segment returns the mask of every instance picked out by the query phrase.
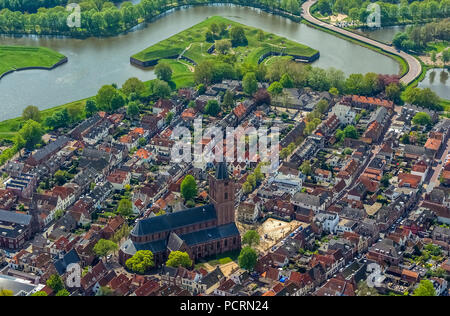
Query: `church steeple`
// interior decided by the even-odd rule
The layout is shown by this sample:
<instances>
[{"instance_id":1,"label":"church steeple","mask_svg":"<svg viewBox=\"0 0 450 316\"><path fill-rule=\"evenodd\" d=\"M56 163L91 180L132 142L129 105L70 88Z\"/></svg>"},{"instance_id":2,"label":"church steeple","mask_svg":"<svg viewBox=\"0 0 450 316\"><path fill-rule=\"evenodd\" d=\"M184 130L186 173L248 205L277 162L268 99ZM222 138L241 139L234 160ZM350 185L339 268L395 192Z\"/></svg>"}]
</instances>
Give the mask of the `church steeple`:
<instances>
[{"instance_id":1,"label":"church steeple","mask_svg":"<svg viewBox=\"0 0 450 316\"><path fill-rule=\"evenodd\" d=\"M218 180L223 180L228 179L228 172L226 162L219 162L216 167L215 179L216 178Z\"/></svg>"},{"instance_id":2,"label":"church steeple","mask_svg":"<svg viewBox=\"0 0 450 316\"><path fill-rule=\"evenodd\" d=\"M216 171L214 176L210 174L209 181L209 193L211 202L214 204L216 211L217 215L218 225L225 225L231 223L235 221L235 213L234 209L235 197L235 184L233 180L229 178L226 162L221 162L216 165Z\"/></svg>"}]
</instances>

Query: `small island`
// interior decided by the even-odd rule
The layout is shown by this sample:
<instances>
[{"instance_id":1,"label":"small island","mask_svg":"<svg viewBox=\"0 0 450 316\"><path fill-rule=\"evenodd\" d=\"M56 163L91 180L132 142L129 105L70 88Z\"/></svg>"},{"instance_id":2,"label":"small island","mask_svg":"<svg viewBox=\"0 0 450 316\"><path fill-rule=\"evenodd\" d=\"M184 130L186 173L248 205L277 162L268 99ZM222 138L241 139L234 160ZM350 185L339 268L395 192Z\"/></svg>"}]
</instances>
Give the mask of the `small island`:
<instances>
[{"instance_id":1,"label":"small island","mask_svg":"<svg viewBox=\"0 0 450 316\"><path fill-rule=\"evenodd\" d=\"M0 46L0 79L9 74L16 71L35 69L51 70L68 61L67 57L55 51L48 48L42 47L7 46Z\"/></svg>"},{"instance_id":2,"label":"small island","mask_svg":"<svg viewBox=\"0 0 450 316\"><path fill-rule=\"evenodd\" d=\"M179 76L185 76L193 72L195 66L206 60L213 59L219 55L226 55L233 58L235 63L255 66L263 62L267 62L270 57L276 57L291 58L300 62L311 63L321 56L317 50L274 34L266 32L256 28L246 26L219 16L214 16L196 25L150 47L132 56L130 60L133 65L144 68L156 66L162 60L171 64L174 71L174 80ZM185 67L180 66L181 62Z\"/></svg>"}]
</instances>

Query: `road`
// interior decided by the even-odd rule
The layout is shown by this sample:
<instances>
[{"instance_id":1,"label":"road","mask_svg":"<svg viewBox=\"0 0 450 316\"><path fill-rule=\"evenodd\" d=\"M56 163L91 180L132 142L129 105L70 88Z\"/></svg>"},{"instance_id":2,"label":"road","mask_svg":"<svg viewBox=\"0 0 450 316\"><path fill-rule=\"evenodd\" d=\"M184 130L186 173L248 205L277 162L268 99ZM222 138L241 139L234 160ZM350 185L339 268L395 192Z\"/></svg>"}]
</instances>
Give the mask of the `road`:
<instances>
[{"instance_id":1,"label":"road","mask_svg":"<svg viewBox=\"0 0 450 316\"><path fill-rule=\"evenodd\" d=\"M309 22L320 26L352 38L366 43L379 48L389 53L399 56L405 60L408 64L409 68L408 72L401 78L401 82L407 85L416 79L420 75L422 71L422 67L419 61L414 57L402 51L398 51L393 47L357 34L338 27L319 20L312 16L310 12L310 8L318 1L316 0L309 0L302 5L303 12L302 17Z\"/></svg>"},{"instance_id":2,"label":"road","mask_svg":"<svg viewBox=\"0 0 450 316\"><path fill-rule=\"evenodd\" d=\"M437 159L440 159L441 163L437 163L439 164L431 170L433 170L433 174L427 187L427 192L431 192L435 186L439 186L440 184L439 177L443 168L447 156L450 152L450 138L447 142L446 146L443 151L442 155L437 154Z\"/></svg>"}]
</instances>

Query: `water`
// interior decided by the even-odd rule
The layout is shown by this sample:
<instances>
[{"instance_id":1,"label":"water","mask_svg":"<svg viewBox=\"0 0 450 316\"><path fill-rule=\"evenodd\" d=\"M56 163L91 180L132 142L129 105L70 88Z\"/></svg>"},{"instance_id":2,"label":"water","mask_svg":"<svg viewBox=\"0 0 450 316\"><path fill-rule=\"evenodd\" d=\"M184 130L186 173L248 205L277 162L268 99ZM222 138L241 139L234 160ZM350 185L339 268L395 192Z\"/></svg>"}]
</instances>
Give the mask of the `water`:
<instances>
[{"instance_id":1,"label":"water","mask_svg":"<svg viewBox=\"0 0 450 316\"><path fill-rule=\"evenodd\" d=\"M101 38L77 39L29 36L25 37L0 37L0 45L16 45L45 46L61 52L69 58L69 62L51 71L33 70L13 73L0 80L0 106L1 110L0 121L19 116L27 105L36 105L42 110L95 95L102 85L114 83L121 85L130 77L137 77L143 80L155 79L154 71L139 69L129 64L130 56L152 45L200 22L213 15L220 15L240 23L260 28L305 44L320 51L321 57L313 65L325 68L332 67L343 70L347 74L373 72L387 74L399 73L400 67L393 59L329 34L279 16L272 15L257 9L228 5L216 5L214 6L199 6L176 11L144 27L137 27L134 32L110 38Z\"/></svg>"},{"instance_id":2,"label":"water","mask_svg":"<svg viewBox=\"0 0 450 316\"><path fill-rule=\"evenodd\" d=\"M433 91L439 96L448 100L450 99L450 86L449 71L441 68L435 68L427 71L425 79L421 81L418 85L419 88L429 88Z\"/></svg>"},{"instance_id":3,"label":"water","mask_svg":"<svg viewBox=\"0 0 450 316\"><path fill-rule=\"evenodd\" d=\"M374 29L358 29L359 32L368 37L381 42L390 44L392 41L395 35L400 32L405 32L405 31L408 26L409 25L401 25L397 26L393 26L385 27Z\"/></svg>"}]
</instances>

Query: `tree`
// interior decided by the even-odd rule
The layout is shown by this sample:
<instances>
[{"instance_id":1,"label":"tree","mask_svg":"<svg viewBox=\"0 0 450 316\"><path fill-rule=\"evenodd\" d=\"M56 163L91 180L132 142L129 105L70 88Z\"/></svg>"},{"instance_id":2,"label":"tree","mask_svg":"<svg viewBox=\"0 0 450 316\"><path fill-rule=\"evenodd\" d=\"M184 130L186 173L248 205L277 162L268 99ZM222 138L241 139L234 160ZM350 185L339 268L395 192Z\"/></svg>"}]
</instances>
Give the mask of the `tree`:
<instances>
[{"instance_id":1,"label":"tree","mask_svg":"<svg viewBox=\"0 0 450 316\"><path fill-rule=\"evenodd\" d=\"M88 118L89 117L91 116L98 111L96 101L92 99L90 99L86 101L85 108L85 112Z\"/></svg>"},{"instance_id":2,"label":"tree","mask_svg":"<svg viewBox=\"0 0 450 316\"><path fill-rule=\"evenodd\" d=\"M405 100L409 103L422 107L429 108L435 110L442 110L442 108L439 104L440 100L436 93L429 88L422 89L418 88L410 88L405 91Z\"/></svg>"},{"instance_id":3,"label":"tree","mask_svg":"<svg viewBox=\"0 0 450 316\"><path fill-rule=\"evenodd\" d=\"M62 280L60 276L56 274L54 274L50 276L51 277L47 280L46 284L56 293L64 289L64 285Z\"/></svg>"},{"instance_id":4,"label":"tree","mask_svg":"<svg viewBox=\"0 0 450 316\"><path fill-rule=\"evenodd\" d=\"M436 53L437 52L433 51L430 56L430 58L433 64L435 64L437 60Z\"/></svg>"},{"instance_id":5,"label":"tree","mask_svg":"<svg viewBox=\"0 0 450 316\"><path fill-rule=\"evenodd\" d=\"M339 94L339 90L337 88L333 87L331 87L329 91L329 93L334 96L340 95Z\"/></svg>"},{"instance_id":6,"label":"tree","mask_svg":"<svg viewBox=\"0 0 450 316\"><path fill-rule=\"evenodd\" d=\"M49 295L45 292L43 291L39 291L34 293L30 296L47 296Z\"/></svg>"},{"instance_id":7,"label":"tree","mask_svg":"<svg viewBox=\"0 0 450 316\"><path fill-rule=\"evenodd\" d=\"M114 293L114 292L110 287L106 286L102 286L97 293L96 296L115 296Z\"/></svg>"},{"instance_id":8,"label":"tree","mask_svg":"<svg viewBox=\"0 0 450 316\"><path fill-rule=\"evenodd\" d=\"M253 190L253 188L251 184L247 181L243 183L242 188L244 194L248 194L252 192Z\"/></svg>"},{"instance_id":9,"label":"tree","mask_svg":"<svg viewBox=\"0 0 450 316\"><path fill-rule=\"evenodd\" d=\"M0 289L0 297L5 296L13 296L13 291L6 289Z\"/></svg>"},{"instance_id":10,"label":"tree","mask_svg":"<svg viewBox=\"0 0 450 316\"><path fill-rule=\"evenodd\" d=\"M127 115L132 118L138 116L140 112L140 107L138 103L139 102L133 101L129 103L127 107Z\"/></svg>"},{"instance_id":11,"label":"tree","mask_svg":"<svg viewBox=\"0 0 450 316\"><path fill-rule=\"evenodd\" d=\"M37 144L41 143L44 132L41 126L41 124L33 120L28 120L24 125L19 131L18 133L22 138L25 142L24 147L29 150L33 150Z\"/></svg>"},{"instance_id":12,"label":"tree","mask_svg":"<svg viewBox=\"0 0 450 316\"><path fill-rule=\"evenodd\" d=\"M402 135L400 139L401 143L404 144L410 144L410 139L409 134L406 133Z\"/></svg>"},{"instance_id":13,"label":"tree","mask_svg":"<svg viewBox=\"0 0 450 316\"><path fill-rule=\"evenodd\" d=\"M162 63L160 62L155 68L155 73L158 79L162 80L166 82L167 82L171 81L173 72L171 68L167 63L163 62Z\"/></svg>"},{"instance_id":14,"label":"tree","mask_svg":"<svg viewBox=\"0 0 450 316\"><path fill-rule=\"evenodd\" d=\"M258 86L258 82L257 82L255 73L251 72L249 72L244 76L242 85L243 87L243 91L248 95L253 95L257 90Z\"/></svg>"},{"instance_id":15,"label":"tree","mask_svg":"<svg viewBox=\"0 0 450 316\"><path fill-rule=\"evenodd\" d=\"M323 114L327 111L329 104L325 99L322 99L316 104L315 109L321 113L322 114Z\"/></svg>"},{"instance_id":16,"label":"tree","mask_svg":"<svg viewBox=\"0 0 450 316\"><path fill-rule=\"evenodd\" d=\"M181 184L180 191L181 189L181 194L185 200L186 201L191 200L196 197L198 193L197 189L197 185L195 179L192 175L187 175L183 180Z\"/></svg>"},{"instance_id":17,"label":"tree","mask_svg":"<svg viewBox=\"0 0 450 316\"><path fill-rule=\"evenodd\" d=\"M310 162L307 160L305 160L300 167L301 172L306 175L310 175L312 172L312 168Z\"/></svg>"},{"instance_id":18,"label":"tree","mask_svg":"<svg viewBox=\"0 0 450 316\"><path fill-rule=\"evenodd\" d=\"M252 186L254 189L256 186L256 178L253 174L249 174L251 175L248 175L247 179L247 183L248 181Z\"/></svg>"},{"instance_id":19,"label":"tree","mask_svg":"<svg viewBox=\"0 0 450 316\"><path fill-rule=\"evenodd\" d=\"M132 77L127 80L122 86L122 90L124 94L128 97L133 93L135 93L139 96L143 93L144 93L146 88L144 83L140 80L138 78Z\"/></svg>"},{"instance_id":20,"label":"tree","mask_svg":"<svg viewBox=\"0 0 450 316\"><path fill-rule=\"evenodd\" d=\"M191 267L193 263L193 262L190 258L188 253L179 251L172 251L169 255L168 259L166 263L167 266L177 268L180 266L187 268Z\"/></svg>"},{"instance_id":21,"label":"tree","mask_svg":"<svg viewBox=\"0 0 450 316\"><path fill-rule=\"evenodd\" d=\"M114 252L118 250L118 245L112 241L104 239L100 239L96 244L93 249L95 254L100 257L105 257L112 252Z\"/></svg>"},{"instance_id":22,"label":"tree","mask_svg":"<svg viewBox=\"0 0 450 316\"><path fill-rule=\"evenodd\" d=\"M450 49L447 49L443 51L441 57L444 64L444 67L450 60Z\"/></svg>"},{"instance_id":23,"label":"tree","mask_svg":"<svg viewBox=\"0 0 450 316\"><path fill-rule=\"evenodd\" d=\"M254 245L258 245L260 241L260 237L256 230L250 230L246 232L243 237L242 243L251 247Z\"/></svg>"},{"instance_id":24,"label":"tree","mask_svg":"<svg viewBox=\"0 0 450 316\"><path fill-rule=\"evenodd\" d=\"M413 296L436 296L436 293L433 285L431 281L427 280L421 280L418 287L415 290L413 294Z\"/></svg>"},{"instance_id":25,"label":"tree","mask_svg":"<svg viewBox=\"0 0 450 316\"><path fill-rule=\"evenodd\" d=\"M284 89L285 88L292 88L294 87L294 83L292 79L289 74L285 73L282 77L280 81L280 82Z\"/></svg>"},{"instance_id":26,"label":"tree","mask_svg":"<svg viewBox=\"0 0 450 316\"><path fill-rule=\"evenodd\" d=\"M39 122L41 121L40 113L39 109L35 106L32 106L30 105L23 110L22 117L25 121L32 120Z\"/></svg>"},{"instance_id":27,"label":"tree","mask_svg":"<svg viewBox=\"0 0 450 316\"><path fill-rule=\"evenodd\" d=\"M171 89L167 82L157 79L153 81L151 87L152 94L158 98L166 98L170 96L171 90Z\"/></svg>"},{"instance_id":28,"label":"tree","mask_svg":"<svg viewBox=\"0 0 450 316\"><path fill-rule=\"evenodd\" d=\"M83 108L82 104L72 104L67 107L67 111L71 122L77 122L81 120L83 116Z\"/></svg>"},{"instance_id":29,"label":"tree","mask_svg":"<svg viewBox=\"0 0 450 316\"><path fill-rule=\"evenodd\" d=\"M204 85L211 83L213 76L214 63L209 60L205 60L201 62L195 67L194 76L195 82L199 84L206 84Z\"/></svg>"},{"instance_id":30,"label":"tree","mask_svg":"<svg viewBox=\"0 0 450 316\"><path fill-rule=\"evenodd\" d=\"M412 121L415 125L419 125L424 126L431 125L431 118L427 113L423 112L419 112L413 117Z\"/></svg>"},{"instance_id":31,"label":"tree","mask_svg":"<svg viewBox=\"0 0 450 316\"><path fill-rule=\"evenodd\" d=\"M144 274L146 272L151 268L154 266L154 256L152 252L148 250L140 250L142 251L137 251L133 256L133 257L127 260L125 264L127 268L133 272L138 273Z\"/></svg>"},{"instance_id":32,"label":"tree","mask_svg":"<svg viewBox=\"0 0 450 316\"><path fill-rule=\"evenodd\" d=\"M117 93L112 99L111 101L111 105L110 109L113 111L114 111L124 106L126 102L125 99L121 93Z\"/></svg>"},{"instance_id":33,"label":"tree","mask_svg":"<svg viewBox=\"0 0 450 316\"><path fill-rule=\"evenodd\" d=\"M169 124L172 122L174 115L174 113L173 112L169 112L166 117L166 123Z\"/></svg>"},{"instance_id":34,"label":"tree","mask_svg":"<svg viewBox=\"0 0 450 316\"><path fill-rule=\"evenodd\" d=\"M374 288L369 287L365 281L361 281L358 283L357 290L355 291L357 296L379 296L379 295L378 291Z\"/></svg>"},{"instance_id":35,"label":"tree","mask_svg":"<svg viewBox=\"0 0 450 316\"><path fill-rule=\"evenodd\" d=\"M332 10L331 5L329 0L319 0L317 4L317 8L319 12L323 15L328 15L332 13Z\"/></svg>"},{"instance_id":36,"label":"tree","mask_svg":"<svg viewBox=\"0 0 450 316\"><path fill-rule=\"evenodd\" d=\"M346 138L358 139L359 137L358 132L355 127L356 126L350 125L349 125L344 128L344 134Z\"/></svg>"},{"instance_id":37,"label":"tree","mask_svg":"<svg viewBox=\"0 0 450 316\"><path fill-rule=\"evenodd\" d=\"M117 211L120 215L124 217L128 217L132 215L133 213L133 209L131 200L125 198L121 200L120 200Z\"/></svg>"},{"instance_id":38,"label":"tree","mask_svg":"<svg viewBox=\"0 0 450 316\"><path fill-rule=\"evenodd\" d=\"M269 87L267 91L273 96L277 96L281 94L283 91L283 87L281 83L277 81L274 81Z\"/></svg>"},{"instance_id":39,"label":"tree","mask_svg":"<svg viewBox=\"0 0 450 316\"><path fill-rule=\"evenodd\" d=\"M55 296L70 296L70 293L65 289L61 289L59 292L58 290Z\"/></svg>"},{"instance_id":40,"label":"tree","mask_svg":"<svg viewBox=\"0 0 450 316\"><path fill-rule=\"evenodd\" d=\"M222 39L224 40L217 40L215 43L215 48L219 53L224 55L231 49L232 45L231 41L227 39Z\"/></svg>"},{"instance_id":41,"label":"tree","mask_svg":"<svg viewBox=\"0 0 450 316\"><path fill-rule=\"evenodd\" d=\"M220 113L221 109L221 108L217 100L209 100L206 106L205 107L205 113L211 116L216 117Z\"/></svg>"},{"instance_id":42,"label":"tree","mask_svg":"<svg viewBox=\"0 0 450 316\"><path fill-rule=\"evenodd\" d=\"M265 89L260 89L254 94L254 98L256 105L270 105L271 103L271 97L267 90Z\"/></svg>"},{"instance_id":43,"label":"tree","mask_svg":"<svg viewBox=\"0 0 450 316\"><path fill-rule=\"evenodd\" d=\"M227 90L224 96L223 101L223 105L229 108L234 106L234 93L232 91L228 90Z\"/></svg>"},{"instance_id":44,"label":"tree","mask_svg":"<svg viewBox=\"0 0 450 316\"><path fill-rule=\"evenodd\" d=\"M246 46L248 43L248 41L246 37L244 29L240 26L235 26L231 29L230 34L232 44L234 47L239 46Z\"/></svg>"},{"instance_id":45,"label":"tree","mask_svg":"<svg viewBox=\"0 0 450 316\"><path fill-rule=\"evenodd\" d=\"M247 270L252 271L254 268L257 262L257 254L255 250L248 246L242 249L238 258L238 262L240 267Z\"/></svg>"},{"instance_id":46,"label":"tree","mask_svg":"<svg viewBox=\"0 0 450 316\"><path fill-rule=\"evenodd\" d=\"M110 111L112 106L112 102L115 97L117 97L118 93L117 89L115 88L111 85L105 85L101 87L96 96L96 102L99 109L105 111Z\"/></svg>"},{"instance_id":47,"label":"tree","mask_svg":"<svg viewBox=\"0 0 450 316\"><path fill-rule=\"evenodd\" d=\"M54 175L55 182L60 186L64 185L66 183L68 176L66 172L66 171L61 170L57 170Z\"/></svg>"},{"instance_id":48,"label":"tree","mask_svg":"<svg viewBox=\"0 0 450 316\"><path fill-rule=\"evenodd\" d=\"M387 98L397 104L402 100L400 98L401 94L401 89L400 85L395 83L392 83L387 86L386 85L385 91Z\"/></svg>"}]
</instances>

